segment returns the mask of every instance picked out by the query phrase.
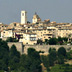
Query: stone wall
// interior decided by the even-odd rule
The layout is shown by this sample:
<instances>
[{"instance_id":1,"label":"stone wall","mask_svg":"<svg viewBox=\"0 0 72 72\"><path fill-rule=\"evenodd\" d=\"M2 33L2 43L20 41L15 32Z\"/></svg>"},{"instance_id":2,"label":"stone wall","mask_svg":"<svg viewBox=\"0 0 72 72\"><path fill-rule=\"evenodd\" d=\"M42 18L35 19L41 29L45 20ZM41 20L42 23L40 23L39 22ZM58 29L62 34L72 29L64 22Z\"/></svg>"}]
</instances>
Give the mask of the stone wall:
<instances>
[{"instance_id":1,"label":"stone wall","mask_svg":"<svg viewBox=\"0 0 72 72\"><path fill-rule=\"evenodd\" d=\"M27 49L29 48L33 48L37 50L35 51L44 51L44 54L48 54L49 48L51 47L52 48L56 48L57 51L60 47L64 47L67 51L72 50L72 45L25 45L24 49L24 53L27 54Z\"/></svg>"},{"instance_id":2,"label":"stone wall","mask_svg":"<svg viewBox=\"0 0 72 72\"><path fill-rule=\"evenodd\" d=\"M14 44L19 52L22 54L25 52L23 52L24 50L23 43L21 42L8 42L8 45L10 49L13 44Z\"/></svg>"},{"instance_id":3,"label":"stone wall","mask_svg":"<svg viewBox=\"0 0 72 72\"><path fill-rule=\"evenodd\" d=\"M29 48L33 48L37 50L35 51L44 51L44 54L48 54L49 48L56 48L57 51L60 47L64 47L67 51L72 50L72 45L25 45L23 48L23 43L19 42L8 42L8 45L10 49L13 44L14 44L19 52L22 54L27 54L27 49Z\"/></svg>"}]
</instances>

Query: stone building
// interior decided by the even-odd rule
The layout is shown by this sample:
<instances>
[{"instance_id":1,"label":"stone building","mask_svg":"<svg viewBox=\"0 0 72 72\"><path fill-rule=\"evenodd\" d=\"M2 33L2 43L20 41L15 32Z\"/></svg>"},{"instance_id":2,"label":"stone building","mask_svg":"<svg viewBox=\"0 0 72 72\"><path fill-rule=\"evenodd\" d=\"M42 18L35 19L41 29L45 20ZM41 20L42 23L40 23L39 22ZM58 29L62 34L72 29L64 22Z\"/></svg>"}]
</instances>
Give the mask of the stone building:
<instances>
[{"instance_id":1,"label":"stone building","mask_svg":"<svg viewBox=\"0 0 72 72\"><path fill-rule=\"evenodd\" d=\"M32 23L27 23L27 12L25 11L21 11L21 23L14 22L8 25L0 24L0 38L5 38L10 37L17 38L16 34L19 35L20 35L20 37L19 42L23 42L23 44L36 44L37 40L40 39L44 41L46 40L44 39L48 39L49 41L49 39L54 37L58 38L59 36L62 37L69 37L69 35L71 39L72 37L72 23L56 23L55 21L51 22L50 23L50 19L47 19L43 21L41 21L41 19L37 13L36 12L33 16Z\"/></svg>"},{"instance_id":2,"label":"stone building","mask_svg":"<svg viewBox=\"0 0 72 72\"><path fill-rule=\"evenodd\" d=\"M36 12L33 16L32 23L36 23L41 21L41 19L37 14Z\"/></svg>"},{"instance_id":3,"label":"stone building","mask_svg":"<svg viewBox=\"0 0 72 72\"><path fill-rule=\"evenodd\" d=\"M36 33L24 33L23 36L23 38L20 38L19 42L23 42L24 46L26 44L28 44L32 45L37 43L37 37Z\"/></svg>"},{"instance_id":4,"label":"stone building","mask_svg":"<svg viewBox=\"0 0 72 72\"><path fill-rule=\"evenodd\" d=\"M27 23L27 12L25 11L21 11L21 24L23 24L23 25Z\"/></svg>"}]
</instances>

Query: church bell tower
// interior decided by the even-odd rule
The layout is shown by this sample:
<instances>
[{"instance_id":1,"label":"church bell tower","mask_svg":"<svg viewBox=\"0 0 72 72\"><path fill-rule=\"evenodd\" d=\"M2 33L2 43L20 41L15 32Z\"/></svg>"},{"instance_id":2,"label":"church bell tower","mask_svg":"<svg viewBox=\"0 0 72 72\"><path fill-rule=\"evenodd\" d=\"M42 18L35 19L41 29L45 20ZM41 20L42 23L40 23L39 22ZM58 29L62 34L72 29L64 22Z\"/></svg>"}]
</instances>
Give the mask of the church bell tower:
<instances>
[{"instance_id":1,"label":"church bell tower","mask_svg":"<svg viewBox=\"0 0 72 72\"><path fill-rule=\"evenodd\" d=\"M21 24L26 24L27 22L27 12L25 11L21 11Z\"/></svg>"}]
</instances>

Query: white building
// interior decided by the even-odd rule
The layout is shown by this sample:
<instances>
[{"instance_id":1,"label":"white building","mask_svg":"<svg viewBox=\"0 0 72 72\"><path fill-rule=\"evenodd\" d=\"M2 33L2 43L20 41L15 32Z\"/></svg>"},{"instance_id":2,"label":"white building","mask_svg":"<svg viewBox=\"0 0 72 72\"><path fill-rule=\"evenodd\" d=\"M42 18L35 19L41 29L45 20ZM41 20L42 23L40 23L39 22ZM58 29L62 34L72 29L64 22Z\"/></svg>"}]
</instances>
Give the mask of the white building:
<instances>
[{"instance_id":1,"label":"white building","mask_svg":"<svg viewBox=\"0 0 72 72\"><path fill-rule=\"evenodd\" d=\"M19 40L19 42L23 42L24 46L26 44L28 44L32 45L37 43L37 37L36 33L24 33L23 36L23 38Z\"/></svg>"},{"instance_id":2,"label":"white building","mask_svg":"<svg viewBox=\"0 0 72 72\"><path fill-rule=\"evenodd\" d=\"M27 22L27 12L25 11L21 11L21 24L26 24Z\"/></svg>"}]
</instances>

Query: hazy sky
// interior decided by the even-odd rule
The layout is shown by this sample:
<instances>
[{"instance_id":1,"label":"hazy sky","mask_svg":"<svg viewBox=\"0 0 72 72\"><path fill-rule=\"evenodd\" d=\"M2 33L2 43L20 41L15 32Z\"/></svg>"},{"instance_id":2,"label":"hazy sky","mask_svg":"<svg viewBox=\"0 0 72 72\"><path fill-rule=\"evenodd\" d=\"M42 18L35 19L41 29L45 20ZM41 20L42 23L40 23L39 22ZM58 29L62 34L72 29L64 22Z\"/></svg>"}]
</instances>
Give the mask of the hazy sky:
<instances>
[{"instance_id":1,"label":"hazy sky","mask_svg":"<svg viewBox=\"0 0 72 72\"><path fill-rule=\"evenodd\" d=\"M37 12L37 13L40 17L42 20L49 19L52 21L56 21L57 23L61 22L65 22L72 23L72 0L0 0L0 22L3 22L5 24L9 24L13 22L20 22L20 19L21 15L20 17L21 10L26 10L27 11L27 15L28 21L32 22L32 18L35 12Z\"/></svg>"}]
</instances>

